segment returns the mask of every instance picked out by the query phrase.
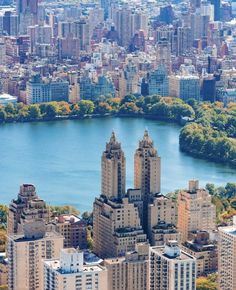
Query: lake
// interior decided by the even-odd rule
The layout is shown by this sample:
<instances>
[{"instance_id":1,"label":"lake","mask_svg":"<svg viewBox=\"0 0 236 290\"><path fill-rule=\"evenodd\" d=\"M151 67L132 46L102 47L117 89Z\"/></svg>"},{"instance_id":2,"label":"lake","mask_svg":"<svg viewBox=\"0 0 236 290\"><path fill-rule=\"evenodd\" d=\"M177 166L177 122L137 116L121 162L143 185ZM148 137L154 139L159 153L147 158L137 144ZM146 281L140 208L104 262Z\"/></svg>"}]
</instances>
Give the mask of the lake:
<instances>
[{"instance_id":1,"label":"lake","mask_svg":"<svg viewBox=\"0 0 236 290\"><path fill-rule=\"evenodd\" d=\"M24 123L4 124L0 126L0 150L1 154L0 163L0 203L8 204L18 194L20 183L32 183L36 186L38 195L52 205L70 204L76 207L82 212L87 210L91 211L94 198L100 195L101 155L109 138L113 129L116 133L117 137L121 143L126 156L127 188L133 187L133 156L139 140L143 135L143 131L147 128L161 157L162 169L161 187L164 194L179 188L186 188L189 179L199 179L201 187L208 183L214 183L218 185L224 185L228 182L236 182L236 170L227 166L191 157L179 151L178 137L181 127L175 124L139 118L99 118L95 119L71 120L52 122Z\"/></svg>"}]
</instances>

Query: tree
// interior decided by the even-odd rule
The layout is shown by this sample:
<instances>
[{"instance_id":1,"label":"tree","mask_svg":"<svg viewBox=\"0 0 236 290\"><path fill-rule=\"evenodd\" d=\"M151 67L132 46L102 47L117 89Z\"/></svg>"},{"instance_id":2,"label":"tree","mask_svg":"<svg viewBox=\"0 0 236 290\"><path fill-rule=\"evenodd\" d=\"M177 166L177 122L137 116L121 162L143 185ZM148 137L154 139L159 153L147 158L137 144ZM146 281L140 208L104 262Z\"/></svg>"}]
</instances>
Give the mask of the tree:
<instances>
[{"instance_id":1,"label":"tree","mask_svg":"<svg viewBox=\"0 0 236 290\"><path fill-rule=\"evenodd\" d=\"M82 116L90 114L92 114L95 108L94 103L92 101L88 100L81 100L79 103L80 111L80 115Z\"/></svg>"},{"instance_id":2,"label":"tree","mask_svg":"<svg viewBox=\"0 0 236 290\"><path fill-rule=\"evenodd\" d=\"M104 102L100 102L97 106L95 112L96 110L96 113L103 115L109 113L111 113L112 109L112 108L108 103Z\"/></svg>"},{"instance_id":3,"label":"tree","mask_svg":"<svg viewBox=\"0 0 236 290\"><path fill-rule=\"evenodd\" d=\"M55 118L58 112L58 107L57 103L53 102L46 104L45 111L45 117L51 119Z\"/></svg>"},{"instance_id":4,"label":"tree","mask_svg":"<svg viewBox=\"0 0 236 290\"><path fill-rule=\"evenodd\" d=\"M58 105L58 114L61 115L66 116L70 115L71 111L70 106L67 102L59 102Z\"/></svg>"},{"instance_id":5,"label":"tree","mask_svg":"<svg viewBox=\"0 0 236 290\"><path fill-rule=\"evenodd\" d=\"M140 109L135 105L137 104L130 102L126 102L128 103L124 103L120 108L119 112L120 114L124 114L131 115L140 113Z\"/></svg>"},{"instance_id":6,"label":"tree","mask_svg":"<svg viewBox=\"0 0 236 290\"><path fill-rule=\"evenodd\" d=\"M79 115L80 113L80 108L78 104L74 104L71 111L71 115Z\"/></svg>"},{"instance_id":7,"label":"tree","mask_svg":"<svg viewBox=\"0 0 236 290\"><path fill-rule=\"evenodd\" d=\"M215 185L211 183L207 183L206 185L206 189L208 190L210 195L215 195L216 194L216 190Z\"/></svg>"},{"instance_id":8,"label":"tree","mask_svg":"<svg viewBox=\"0 0 236 290\"><path fill-rule=\"evenodd\" d=\"M29 113L29 119L32 120L37 120L41 118L41 114L40 110L39 105L30 105L28 109Z\"/></svg>"},{"instance_id":9,"label":"tree","mask_svg":"<svg viewBox=\"0 0 236 290\"><path fill-rule=\"evenodd\" d=\"M135 103L136 99L136 97L134 95L130 94L125 96L124 97L121 101L121 105L125 104L126 103Z\"/></svg>"},{"instance_id":10,"label":"tree","mask_svg":"<svg viewBox=\"0 0 236 290\"><path fill-rule=\"evenodd\" d=\"M226 194L227 197L232 198L230 197L235 197L236 195L236 183L227 183L225 188Z\"/></svg>"},{"instance_id":11,"label":"tree","mask_svg":"<svg viewBox=\"0 0 236 290\"><path fill-rule=\"evenodd\" d=\"M12 103L8 103L5 107L5 112L8 114L14 114L15 112L15 108L13 104Z\"/></svg>"},{"instance_id":12,"label":"tree","mask_svg":"<svg viewBox=\"0 0 236 290\"><path fill-rule=\"evenodd\" d=\"M6 110L1 109L0 112L0 122L4 122L6 120L7 116L6 112L4 111Z\"/></svg>"}]
</instances>

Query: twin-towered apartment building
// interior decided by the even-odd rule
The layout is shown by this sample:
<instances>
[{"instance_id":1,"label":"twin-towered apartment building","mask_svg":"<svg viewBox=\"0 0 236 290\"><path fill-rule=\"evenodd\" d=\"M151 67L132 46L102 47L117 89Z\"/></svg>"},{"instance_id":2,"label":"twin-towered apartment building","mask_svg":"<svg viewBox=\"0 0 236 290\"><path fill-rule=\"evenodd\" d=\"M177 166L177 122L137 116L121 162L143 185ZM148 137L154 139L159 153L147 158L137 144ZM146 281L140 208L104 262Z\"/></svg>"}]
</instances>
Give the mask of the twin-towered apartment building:
<instances>
[{"instance_id":1,"label":"twin-towered apartment building","mask_svg":"<svg viewBox=\"0 0 236 290\"><path fill-rule=\"evenodd\" d=\"M143 138L139 143L134 155L134 188L126 190L126 162L125 155L114 133L114 131L102 155L102 172L101 195L95 199L93 207L93 251L95 255L84 250L86 246L86 222L72 215L53 217L44 201L37 196L34 185L25 184L21 186L17 199L12 201L9 208L8 225L8 254L9 264L8 287L13 290L42 289L49 290L56 289L84 290L88 289L107 290L149 290L196 289L196 277L217 270L218 253L216 239L215 207L207 190L199 188L198 181L189 181L189 189L180 191L176 200L161 194L161 160L146 129ZM219 266L224 264L224 256L219 256ZM226 272L219 271L221 279L225 279ZM234 285L233 276L228 285ZM221 244L219 254L224 252ZM222 290L226 289L222 281ZM234 267L232 262L228 267ZM235 289L229 286L228 290Z\"/></svg>"}]
</instances>

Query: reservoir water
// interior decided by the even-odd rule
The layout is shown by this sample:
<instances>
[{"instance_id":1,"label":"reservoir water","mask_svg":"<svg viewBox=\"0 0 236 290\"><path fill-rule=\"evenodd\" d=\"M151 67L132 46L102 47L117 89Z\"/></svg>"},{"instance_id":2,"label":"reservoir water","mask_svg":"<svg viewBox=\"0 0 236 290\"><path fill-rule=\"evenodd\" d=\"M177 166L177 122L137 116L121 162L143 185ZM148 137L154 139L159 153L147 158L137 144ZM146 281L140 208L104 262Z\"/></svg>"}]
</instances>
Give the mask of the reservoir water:
<instances>
[{"instance_id":1,"label":"reservoir water","mask_svg":"<svg viewBox=\"0 0 236 290\"><path fill-rule=\"evenodd\" d=\"M70 120L52 122L5 124L0 126L0 203L8 204L18 194L20 183L32 183L36 186L38 195L52 205L70 204L76 207L82 212L86 210L91 211L94 198L100 194L100 165L101 155L109 138L113 129L116 133L117 137L121 143L126 156L127 188L133 187L133 156L139 140L143 135L144 129L147 128L161 157L162 169L161 187L164 194L176 189L185 188L189 179L199 179L201 187L208 183L214 183L218 185L224 185L228 182L236 182L236 170L227 166L191 157L179 151L178 138L180 126L170 123L164 123L154 120L126 118L102 118L100 119Z\"/></svg>"}]
</instances>

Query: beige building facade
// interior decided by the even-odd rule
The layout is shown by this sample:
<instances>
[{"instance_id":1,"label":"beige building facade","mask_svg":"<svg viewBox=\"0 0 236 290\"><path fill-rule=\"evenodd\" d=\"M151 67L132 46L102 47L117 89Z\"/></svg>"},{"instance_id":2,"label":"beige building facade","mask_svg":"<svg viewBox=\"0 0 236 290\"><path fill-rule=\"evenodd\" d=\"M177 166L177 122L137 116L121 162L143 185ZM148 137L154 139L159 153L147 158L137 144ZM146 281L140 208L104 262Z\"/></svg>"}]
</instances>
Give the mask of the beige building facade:
<instances>
[{"instance_id":1,"label":"beige building facade","mask_svg":"<svg viewBox=\"0 0 236 290\"><path fill-rule=\"evenodd\" d=\"M200 230L207 231L211 231L215 229L216 225L216 209L214 204L212 204L210 195L206 189L200 189L198 181L193 180L189 182L189 189L181 191L178 195L178 229L181 234L182 243L188 240L190 232Z\"/></svg>"},{"instance_id":2,"label":"beige building facade","mask_svg":"<svg viewBox=\"0 0 236 290\"><path fill-rule=\"evenodd\" d=\"M44 201L37 196L36 189L34 185L30 184L24 184L20 186L20 191L16 199L12 200L9 206L8 218L7 223L7 229L8 235L15 234L23 234L23 227L24 223L28 221L32 221L32 219L43 219L46 223L49 218L49 212Z\"/></svg>"},{"instance_id":3,"label":"beige building facade","mask_svg":"<svg viewBox=\"0 0 236 290\"><path fill-rule=\"evenodd\" d=\"M196 262L194 258L190 255L180 250L177 241L169 241L165 246L159 247L152 247L150 251L150 290L159 290L157 289L166 290L196 290Z\"/></svg>"},{"instance_id":4,"label":"beige building facade","mask_svg":"<svg viewBox=\"0 0 236 290\"><path fill-rule=\"evenodd\" d=\"M135 251L127 253L126 256L116 258L106 259L104 262L105 267L107 268L108 274L108 290L149 290L149 244L145 243L143 244L138 244Z\"/></svg>"},{"instance_id":5,"label":"beige building facade","mask_svg":"<svg viewBox=\"0 0 236 290\"><path fill-rule=\"evenodd\" d=\"M236 288L236 224L235 222L233 226L223 227L219 228L219 241L218 262L219 284L219 289L222 290L235 290Z\"/></svg>"},{"instance_id":6,"label":"beige building facade","mask_svg":"<svg viewBox=\"0 0 236 290\"><path fill-rule=\"evenodd\" d=\"M146 242L146 236L143 231L140 220L139 213L139 208L133 203L129 201L128 197L123 198L121 201L113 201L105 198L101 197L95 199L93 210L93 237L94 245L93 249L95 253L99 256L103 258L117 257L118 256L125 255L126 252L135 250L135 245L140 242Z\"/></svg>"},{"instance_id":7,"label":"beige building facade","mask_svg":"<svg viewBox=\"0 0 236 290\"><path fill-rule=\"evenodd\" d=\"M43 259L47 259L58 258L60 254L60 251L63 247L63 237L55 232L46 232L44 223L41 221L34 221L31 223L27 223L24 227L24 235L10 235L8 238L8 242L7 253L9 264L8 287L9 290L43 290Z\"/></svg>"},{"instance_id":8,"label":"beige building facade","mask_svg":"<svg viewBox=\"0 0 236 290\"><path fill-rule=\"evenodd\" d=\"M126 170L126 162L125 158L124 153L121 148L121 144L117 140L114 132L113 131L109 142L106 145L106 150L103 152L101 160L102 172L102 183L101 194L109 198L117 197L121 197L125 194Z\"/></svg>"}]
</instances>

